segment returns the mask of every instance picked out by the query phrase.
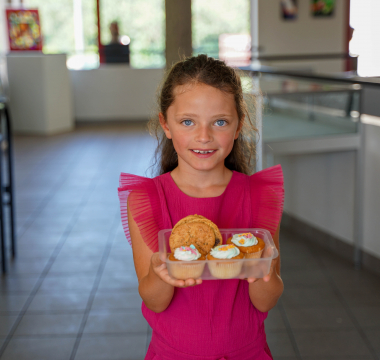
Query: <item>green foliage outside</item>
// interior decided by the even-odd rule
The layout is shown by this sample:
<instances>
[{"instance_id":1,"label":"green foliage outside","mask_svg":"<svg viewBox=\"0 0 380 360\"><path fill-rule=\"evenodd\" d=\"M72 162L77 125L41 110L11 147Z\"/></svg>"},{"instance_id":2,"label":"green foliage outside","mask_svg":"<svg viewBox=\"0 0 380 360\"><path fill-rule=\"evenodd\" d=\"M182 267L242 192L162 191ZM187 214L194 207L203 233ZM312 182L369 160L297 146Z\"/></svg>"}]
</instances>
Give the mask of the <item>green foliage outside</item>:
<instances>
[{"instance_id":1,"label":"green foliage outside","mask_svg":"<svg viewBox=\"0 0 380 360\"><path fill-rule=\"evenodd\" d=\"M220 34L231 33L249 34L250 30L250 17L249 12L250 8L250 4L249 0L192 0L192 32L193 52L195 55L201 53L206 53L211 56L218 57L218 40Z\"/></svg>"},{"instance_id":2,"label":"green foliage outside","mask_svg":"<svg viewBox=\"0 0 380 360\"><path fill-rule=\"evenodd\" d=\"M128 35L131 39L130 47L131 53L131 65L136 68L146 68L163 67L165 63L165 5L164 0L125 0L113 1L101 0L101 37L103 45L109 43L111 36L109 29L109 24L116 19L119 23L120 35ZM193 47L194 54L205 53L218 57L218 36L223 33L249 33L249 0L192 0L192 7ZM40 14L45 53L66 53L70 55L75 54L73 0L24 0L25 6L31 8L39 8ZM82 0L83 29L84 33L84 52L91 54L97 53L96 0Z\"/></svg>"}]
</instances>

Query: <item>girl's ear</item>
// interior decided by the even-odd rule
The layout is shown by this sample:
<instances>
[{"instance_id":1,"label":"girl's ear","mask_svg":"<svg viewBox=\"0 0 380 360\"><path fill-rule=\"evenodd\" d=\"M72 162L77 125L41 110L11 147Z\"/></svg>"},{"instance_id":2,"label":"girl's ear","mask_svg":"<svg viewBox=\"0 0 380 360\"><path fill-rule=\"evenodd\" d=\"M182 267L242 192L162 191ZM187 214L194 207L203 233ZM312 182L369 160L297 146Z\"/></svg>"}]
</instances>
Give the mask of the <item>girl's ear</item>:
<instances>
[{"instance_id":1,"label":"girl's ear","mask_svg":"<svg viewBox=\"0 0 380 360\"><path fill-rule=\"evenodd\" d=\"M171 134L166 121L163 114L160 111L159 116L159 121L162 128L165 134L168 139L172 139Z\"/></svg>"},{"instance_id":2,"label":"girl's ear","mask_svg":"<svg viewBox=\"0 0 380 360\"><path fill-rule=\"evenodd\" d=\"M239 122L237 130L235 134L234 140L236 140L238 137L240 133L244 123L245 116L243 113L243 116L241 120Z\"/></svg>"}]
</instances>

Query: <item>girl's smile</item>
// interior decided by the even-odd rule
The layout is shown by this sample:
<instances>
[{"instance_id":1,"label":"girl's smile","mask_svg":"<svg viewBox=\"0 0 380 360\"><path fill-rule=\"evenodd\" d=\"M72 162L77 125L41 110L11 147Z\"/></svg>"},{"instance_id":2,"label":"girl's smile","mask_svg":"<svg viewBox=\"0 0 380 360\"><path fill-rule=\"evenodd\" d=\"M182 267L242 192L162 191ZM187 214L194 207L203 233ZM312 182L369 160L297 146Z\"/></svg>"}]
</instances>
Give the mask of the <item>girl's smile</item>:
<instances>
[{"instance_id":1,"label":"girl's smile","mask_svg":"<svg viewBox=\"0 0 380 360\"><path fill-rule=\"evenodd\" d=\"M224 168L224 161L231 151L235 140L238 136L240 131L239 120L233 95L220 90L208 85L199 83L179 86L176 87L174 92L175 100L168 109L166 120L160 113L160 122L164 130L167 137L173 141L173 144L178 156L178 167L186 170L211 171L215 170L219 171Z\"/></svg>"}]
</instances>

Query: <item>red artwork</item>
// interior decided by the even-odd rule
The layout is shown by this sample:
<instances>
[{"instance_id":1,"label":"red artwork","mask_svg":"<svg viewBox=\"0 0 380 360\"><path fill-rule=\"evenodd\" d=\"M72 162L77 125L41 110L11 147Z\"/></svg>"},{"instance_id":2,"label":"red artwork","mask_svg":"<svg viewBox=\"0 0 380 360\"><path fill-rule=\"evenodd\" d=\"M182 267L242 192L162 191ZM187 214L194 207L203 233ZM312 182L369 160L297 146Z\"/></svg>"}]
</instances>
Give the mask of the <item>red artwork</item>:
<instances>
[{"instance_id":1,"label":"red artwork","mask_svg":"<svg viewBox=\"0 0 380 360\"><path fill-rule=\"evenodd\" d=\"M35 51L42 51L42 40L38 9L6 9L6 15L8 31L10 48L11 51L26 51L30 50Z\"/></svg>"}]
</instances>

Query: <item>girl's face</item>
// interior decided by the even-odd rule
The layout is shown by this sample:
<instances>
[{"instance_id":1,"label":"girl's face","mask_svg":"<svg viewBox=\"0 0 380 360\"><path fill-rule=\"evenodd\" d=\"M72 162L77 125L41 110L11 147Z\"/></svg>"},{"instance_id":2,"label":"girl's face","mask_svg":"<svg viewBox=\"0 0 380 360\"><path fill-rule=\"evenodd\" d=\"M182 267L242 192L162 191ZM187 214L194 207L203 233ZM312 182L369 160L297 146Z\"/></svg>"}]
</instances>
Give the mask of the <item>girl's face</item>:
<instances>
[{"instance_id":1,"label":"girl's face","mask_svg":"<svg viewBox=\"0 0 380 360\"><path fill-rule=\"evenodd\" d=\"M220 167L224 167L224 161L231 151L233 147L234 141L238 137L241 127L235 105L234 96L221 91L211 86L200 83L196 84L177 86L174 91L175 97L174 101L167 111L167 119L165 120L162 113L159 114L161 125L167 137L172 140L175 149L178 155L178 162L181 167L190 167L196 170L205 171L209 171Z\"/></svg>"}]
</instances>

